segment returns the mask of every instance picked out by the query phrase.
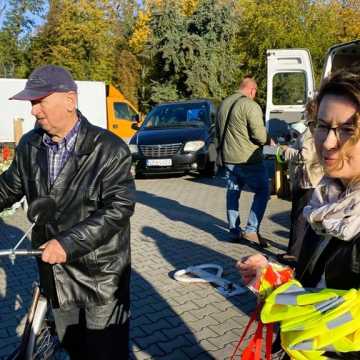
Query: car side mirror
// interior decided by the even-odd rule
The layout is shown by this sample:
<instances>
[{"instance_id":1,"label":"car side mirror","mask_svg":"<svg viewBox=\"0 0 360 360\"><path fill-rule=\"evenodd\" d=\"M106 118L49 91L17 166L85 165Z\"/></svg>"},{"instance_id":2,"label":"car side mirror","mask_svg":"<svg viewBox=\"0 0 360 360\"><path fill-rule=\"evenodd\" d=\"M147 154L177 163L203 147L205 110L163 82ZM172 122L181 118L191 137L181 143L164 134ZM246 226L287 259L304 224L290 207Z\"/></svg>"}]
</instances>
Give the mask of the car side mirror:
<instances>
[{"instance_id":1,"label":"car side mirror","mask_svg":"<svg viewBox=\"0 0 360 360\"><path fill-rule=\"evenodd\" d=\"M36 199L29 205L27 213L28 220L32 223L36 223L36 225L44 225L49 223L53 221L55 216L56 210L56 205L55 200L50 197L40 197Z\"/></svg>"},{"instance_id":2,"label":"car side mirror","mask_svg":"<svg viewBox=\"0 0 360 360\"><path fill-rule=\"evenodd\" d=\"M140 122L140 118L139 114L136 114L132 116L132 121L138 123Z\"/></svg>"},{"instance_id":3,"label":"car side mirror","mask_svg":"<svg viewBox=\"0 0 360 360\"><path fill-rule=\"evenodd\" d=\"M134 130L139 130L139 128L140 128L138 123L133 123L132 125L131 123L131 128Z\"/></svg>"}]
</instances>

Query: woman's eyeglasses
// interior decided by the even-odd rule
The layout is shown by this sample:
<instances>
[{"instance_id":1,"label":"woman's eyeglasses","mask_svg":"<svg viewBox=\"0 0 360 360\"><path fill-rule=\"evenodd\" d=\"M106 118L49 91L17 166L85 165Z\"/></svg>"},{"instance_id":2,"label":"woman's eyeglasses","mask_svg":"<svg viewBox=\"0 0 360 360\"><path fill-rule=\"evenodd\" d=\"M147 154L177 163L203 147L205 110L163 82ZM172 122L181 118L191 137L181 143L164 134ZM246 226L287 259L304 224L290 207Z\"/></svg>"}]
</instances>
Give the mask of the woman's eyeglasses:
<instances>
[{"instance_id":1,"label":"woman's eyeglasses","mask_svg":"<svg viewBox=\"0 0 360 360\"><path fill-rule=\"evenodd\" d=\"M349 122L346 123L340 126L334 127L329 126L325 123L320 121L316 123L314 128L315 132L316 137L317 135L323 142L327 138L330 131L333 131L337 139L340 143L343 143L350 139L355 133L357 127L356 126L354 121L358 119L358 115L356 112L353 116L353 121Z\"/></svg>"},{"instance_id":2,"label":"woman's eyeglasses","mask_svg":"<svg viewBox=\"0 0 360 360\"><path fill-rule=\"evenodd\" d=\"M315 134L320 137L324 140L328 137L328 135L331 130L334 131L335 135L339 142L343 143L347 141L350 137L354 135L355 131L355 126L353 125L344 125L337 127L332 127L322 124L317 124L315 127Z\"/></svg>"}]
</instances>

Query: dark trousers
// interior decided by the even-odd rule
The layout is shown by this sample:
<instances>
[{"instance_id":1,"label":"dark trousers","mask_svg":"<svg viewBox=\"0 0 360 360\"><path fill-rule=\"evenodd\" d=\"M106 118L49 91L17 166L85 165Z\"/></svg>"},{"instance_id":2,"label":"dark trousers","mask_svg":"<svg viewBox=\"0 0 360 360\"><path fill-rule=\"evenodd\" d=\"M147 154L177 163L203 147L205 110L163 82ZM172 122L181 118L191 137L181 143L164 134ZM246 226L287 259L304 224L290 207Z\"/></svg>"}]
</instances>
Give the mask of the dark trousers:
<instances>
[{"instance_id":1,"label":"dark trousers","mask_svg":"<svg viewBox=\"0 0 360 360\"><path fill-rule=\"evenodd\" d=\"M291 221L289 243L288 246L287 253L294 256L298 258L301 248L302 247L307 225L307 222L302 213L304 208L307 204L311 198L314 189L310 188L311 189L297 189L292 191L292 206L290 218Z\"/></svg>"},{"instance_id":2,"label":"dark trousers","mask_svg":"<svg viewBox=\"0 0 360 360\"><path fill-rule=\"evenodd\" d=\"M116 302L101 306L95 306L87 309L81 308L77 308L65 311L58 309L53 309L53 312L58 336L63 348L69 355L72 360L102 360L117 359L126 360L129 356L129 319L123 319L123 314L121 314L121 306Z\"/></svg>"}]
</instances>

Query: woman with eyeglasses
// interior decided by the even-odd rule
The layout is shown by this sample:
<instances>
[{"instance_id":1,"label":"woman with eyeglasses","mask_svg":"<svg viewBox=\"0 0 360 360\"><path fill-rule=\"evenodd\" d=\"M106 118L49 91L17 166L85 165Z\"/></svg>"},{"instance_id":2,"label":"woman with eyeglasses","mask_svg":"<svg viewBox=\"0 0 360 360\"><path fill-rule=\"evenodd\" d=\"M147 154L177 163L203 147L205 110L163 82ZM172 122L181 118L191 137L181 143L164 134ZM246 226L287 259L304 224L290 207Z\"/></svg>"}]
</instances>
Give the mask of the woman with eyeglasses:
<instances>
[{"instance_id":1,"label":"woman with eyeglasses","mask_svg":"<svg viewBox=\"0 0 360 360\"><path fill-rule=\"evenodd\" d=\"M360 68L352 71L341 71L336 73L323 83L314 101L313 116L315 121L314 136L316 151L325 174L313 193L311 200L304 209L303 214L309 224L296 268L296 277L301 283L306 288L359 289L360 285L360 114ZM246 284L256 275L257 269L267 263L266 259L258 254L242 260L236 264ZM360 359L360 352L351 352L337 353L333 352L324 354L331 359Z\"/></svg>"}]
</instances>

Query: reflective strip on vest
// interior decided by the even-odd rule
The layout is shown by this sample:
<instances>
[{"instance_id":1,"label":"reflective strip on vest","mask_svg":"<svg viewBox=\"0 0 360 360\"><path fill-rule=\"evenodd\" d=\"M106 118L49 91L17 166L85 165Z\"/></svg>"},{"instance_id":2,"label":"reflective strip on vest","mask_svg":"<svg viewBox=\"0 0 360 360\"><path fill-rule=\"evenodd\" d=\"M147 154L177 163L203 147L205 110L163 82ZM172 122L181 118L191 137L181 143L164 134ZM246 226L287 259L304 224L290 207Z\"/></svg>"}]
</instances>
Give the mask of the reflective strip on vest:
<instances>
[{"instance_id":1,"label":"reflective strip on vest","mask_svg":"<svg viewBox=\"0 0 360 360\"><path fill-rule=\"evenodd\" d=\"M360 351L360 291L354 289L348 290L318 289L304 289L298 281L292 280L274 290L266 299L261 312L261 319L263 323L281 322L281 341L284 349L293 360L312 360L327 359L322 355L326 351L334 351L341 352Z\"/></svg>"}]
</instances>

